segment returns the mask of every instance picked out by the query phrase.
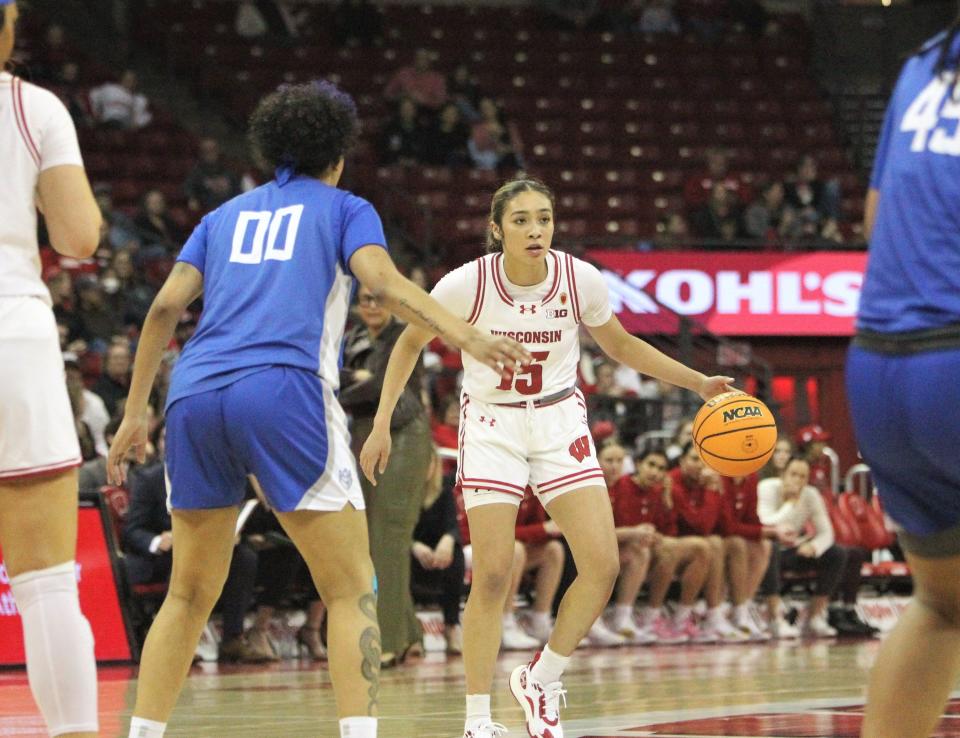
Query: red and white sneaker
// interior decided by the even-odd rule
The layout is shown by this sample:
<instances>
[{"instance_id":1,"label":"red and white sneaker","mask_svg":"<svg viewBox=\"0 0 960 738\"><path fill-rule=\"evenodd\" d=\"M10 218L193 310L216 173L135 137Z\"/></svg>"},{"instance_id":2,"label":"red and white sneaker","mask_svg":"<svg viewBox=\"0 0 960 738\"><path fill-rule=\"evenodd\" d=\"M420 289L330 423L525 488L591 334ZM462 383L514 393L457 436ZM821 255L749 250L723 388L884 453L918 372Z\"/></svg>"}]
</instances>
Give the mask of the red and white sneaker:
<instances>
[{"instance_id":1,"label":"red and white sneaker","mask_svg":"<svg viewBox=\"0 0 960 738\"><path fill-rule=\"evenodd\" d=\"M559 708L561 699L566 707L565 693L560 680L544 685L531 676L531 669L536 660L530 664L517 667L511 674L510 683L511 692L524 711L527 731L530 738L563 738L563 730L560 724Z\"/></svg>"},{"instance_id":2,"label":"red and white sneaker","mask_svg":"<svg viewBox=\"0 0 960 738\"><path fill-rule=\"evenodd\" d=\"M498 738L507 734L508 732L507 728L501 724L495 723L487 718L473 720L468 722L464 732L463 738Z\"/></svg>"},{"instance_id":3,"label":"red and white sneaker","mask_svg":"<svg viewBox=\"0 0 960 738\"><path fill-rule=\"evenodd\" d=\"M656 638L657 644L668 645L686 643L690 640L689 635L675 624L672 618L662 614L655 620L651 629L653 634Z\"/></svg>"}]
</instances>

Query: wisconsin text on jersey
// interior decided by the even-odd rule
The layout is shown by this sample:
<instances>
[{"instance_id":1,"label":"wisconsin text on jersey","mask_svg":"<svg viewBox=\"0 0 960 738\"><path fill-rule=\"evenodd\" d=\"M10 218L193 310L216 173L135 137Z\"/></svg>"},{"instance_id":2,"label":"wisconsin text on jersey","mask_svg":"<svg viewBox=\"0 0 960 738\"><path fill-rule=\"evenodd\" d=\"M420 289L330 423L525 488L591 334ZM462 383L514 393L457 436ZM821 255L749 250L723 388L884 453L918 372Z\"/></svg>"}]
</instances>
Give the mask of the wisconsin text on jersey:
<instances>
[{"instance_id":1,"label":"wisconsin text on jersey","mask_svg":"<svg viewBox=\"0 0 960 738\"><path fill-rule=\"evenodd\" d=\"M524 344L543 343L555 343L561 341L562 334L562 330L526 331L507 331L490 329L491 335L505 336Z\"/></svg>"}]
</instances>

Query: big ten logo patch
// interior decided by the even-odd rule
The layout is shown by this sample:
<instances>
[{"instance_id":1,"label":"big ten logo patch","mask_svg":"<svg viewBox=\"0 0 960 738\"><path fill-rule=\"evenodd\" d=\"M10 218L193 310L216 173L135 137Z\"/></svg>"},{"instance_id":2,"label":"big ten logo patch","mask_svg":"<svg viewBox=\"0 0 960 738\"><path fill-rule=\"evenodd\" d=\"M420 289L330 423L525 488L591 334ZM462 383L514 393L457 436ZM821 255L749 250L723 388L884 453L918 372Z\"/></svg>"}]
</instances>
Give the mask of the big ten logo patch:
<instances>
[{"instance_id":1,"label":"big ten logo patch","mask_svg":"<svg viewBox=\"0 0 960 738\"><path fill-rule=\"evenodd\" d=\"M563 308L559 309L546 309L546 316L548 319L561 318L566 318L568 315L568 310Z\"/></svg>"},{"instance_id":2,"label":"big ten logo patch","mask_svg":"<svg viewBox=\"0 0 960 738\"><path fill-rule=\"evenodd\" d=\"M577 463L582 463L585 458L591 456L590 442L588 436L585 435L578 438L569 445L569 454L579 462Z\"/></svg>"}]
</instances>

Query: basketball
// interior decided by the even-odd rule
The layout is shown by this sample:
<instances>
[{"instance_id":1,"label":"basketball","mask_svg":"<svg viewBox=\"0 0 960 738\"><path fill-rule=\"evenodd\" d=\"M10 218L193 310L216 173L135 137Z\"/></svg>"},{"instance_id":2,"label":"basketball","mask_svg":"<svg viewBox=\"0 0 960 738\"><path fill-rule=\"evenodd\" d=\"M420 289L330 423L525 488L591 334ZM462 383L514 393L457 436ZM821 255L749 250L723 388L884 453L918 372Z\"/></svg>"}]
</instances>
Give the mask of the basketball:
<instances>
[{"instance_id":1,"label":"basketball","mask_svg":"<svg viewBox=\"0 0 960 738\"><path fill-rule=\"evenodd\" d=\"M704 404L695 417L693 429L693 440L705 464L724 476L744 476L759 470L772 456L777 439L777 429L775 421L768 407L760 400L741 391L734 391L717 395Z\"/></svg>"}]
</instances>

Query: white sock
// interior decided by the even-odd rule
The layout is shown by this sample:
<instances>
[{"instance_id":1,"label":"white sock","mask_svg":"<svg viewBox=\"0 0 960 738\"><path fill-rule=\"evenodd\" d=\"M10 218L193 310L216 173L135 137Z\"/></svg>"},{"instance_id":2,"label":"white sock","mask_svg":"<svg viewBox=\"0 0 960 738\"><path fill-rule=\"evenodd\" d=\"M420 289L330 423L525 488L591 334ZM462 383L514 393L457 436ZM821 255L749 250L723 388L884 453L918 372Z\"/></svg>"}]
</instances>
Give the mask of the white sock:
<instances>
[{"instance_id":1,"label":"white sock","mask_svg":"<svg viewBox=\"0 0 960 738\"><path fill-rule=\"evenodd\" d=\"M544 612L534 611L531 616L531 620L533 624L538 625L543 625L550 626L550 612Z\"/></svg>"},{"instance_id":2,"label":"white sock","mask_svg":"<svg viewBox=\"0 0 960 738\"><path fill-rule=\"evenodd\" d=\"M377 734L377 718L371 717L348 717L340 720L339 722L341 738L376 738Z\"/></svg>"},{"instance_id":3,"label":"white sock","mask_svg":"<svg viewBox=\"0 0 960 738\"><path fill-rule=\"evenodd\" d=\"M691 615L693 610L692 606L688 606L680 605L676 610L674 619L676 623L681 623L687 620Z\"/></svg>"},{"instance_id":4,"label":"white sock","mask_svg":"<svg viewBox=\"0 0 960 738\"><path fill-rule=\"evenodd\" d=\"M80 610L74 560L44 569L26 572L10 579L10 584L14 599L21 615L29 686L51 735L79 732L98 732L97 678L93 636L88 622Z\"/></svg>"},{"instance_id":5,"label":"white sock","mask_svg":"<svg viewBox=\"0 0 960 738\"><path fill-rule=\"evenodd\" d=\"M531 671L531 676L544 685L559 681L562 674L570 660L570 656L562 656L552 651L548 645L543 648Z\"/></svg>"},{"instance_id":6,"label":"white sock","mask_svg":"<svg viewBox=\"0 0 960 738\"><path fill-rule=\"evenodd\" d=\"M646 606L641 609L641 619L643 624L647 626L652 625L660 614L660 608Z\"/></svg>"},{"instance_id":7,"label":"white sock","mask_svg":"<svg viewBox=\"0 0 960 738\"><path fill-rule=\"evenodd\" d=\"M131 718L130 730L128 738L163 738L166 726L166 723L159 722L136 717Z\"/></svg>"},{"instance_id":8,"label":"white sock","mask_svg":"<svg viewBox=\"0 0 960 738\"><path fill-rule=\"evenodd\" d=\"M745 602L735 606L733 616L735 621L741 623L750 620L749 603Z\"/></svg>"},{"instance_id":9,"label":"white sock","mask_svg":"<svg viewBox=\"0 0 960 738\"><path fill-rule=\"evenodd\" d=\"M628 621L632 618L633 609L632 605L615 605L615 617L617 621Z\"/></svg>"},{"instance_id":10,"label":"white sock","mask_svg":"<svg viewBox=\"0 0 960 738\"><path fill-rule=\"evenodd\" d=\"M467 722L485 718L489 719L491 717L490 698L490 694L468 694L466 697L466 704Z\"/></svg>"},{"instance_id":11,"label":"white sock","mask_svg":"<svg viewBox=\"0 0 960 738\"><path fill-rule=\"evenodd\" d=\"M512 611L511 613L505 613L502 617L502 625L503 629L513 628L520 627L515 615Z\"/></svg>"}]
</instances>

